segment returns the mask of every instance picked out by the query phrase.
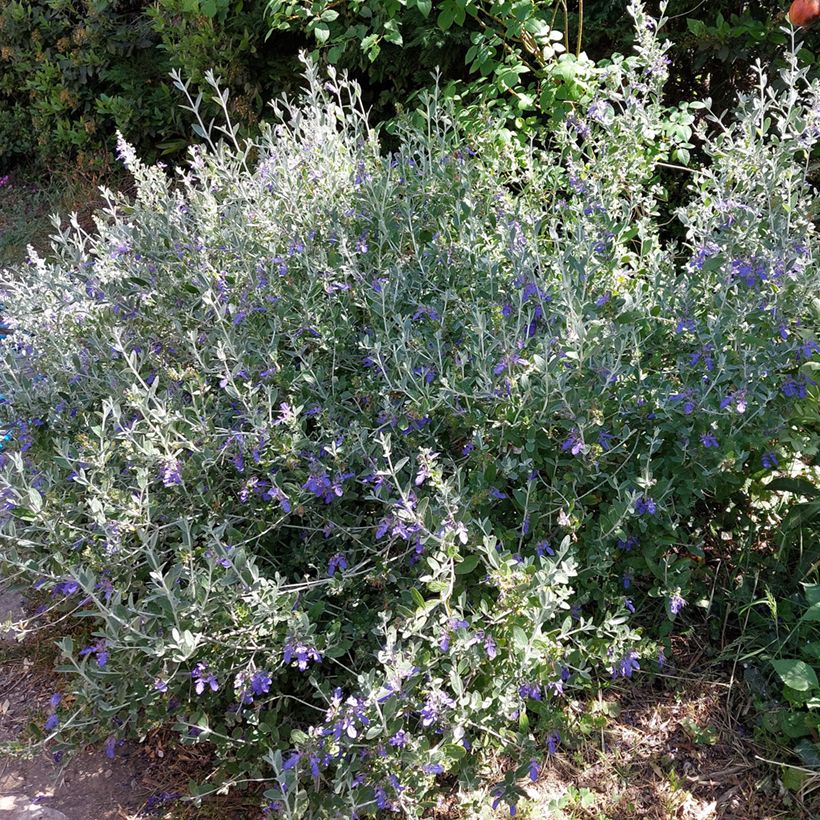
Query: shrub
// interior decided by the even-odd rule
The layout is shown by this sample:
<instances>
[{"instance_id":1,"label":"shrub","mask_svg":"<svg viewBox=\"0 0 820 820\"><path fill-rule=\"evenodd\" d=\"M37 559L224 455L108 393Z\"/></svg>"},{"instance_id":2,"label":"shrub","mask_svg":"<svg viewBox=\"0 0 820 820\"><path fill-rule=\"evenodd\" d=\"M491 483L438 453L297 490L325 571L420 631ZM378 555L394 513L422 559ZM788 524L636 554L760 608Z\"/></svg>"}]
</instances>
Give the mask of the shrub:
<instances>
[{"instance_id":1,"label":"shrub","mask_svg":"<svg viewBox=\"0 0 820 820\"><path fill-rule=\"evenodd\" d=\"M277 104L278 123L253 142L240 141L229 124L209 132L174 178L141 162L123 139L118 152L137 183L134 201L109 192L94 236L68 225L55 236L53 255L8 272L0 409L12 434L0 467L0 528L5 566L45 595L50 607L82 618L61 644L67 691L42 732L58 752L93 738L115 753L118 738L171 724L186 743L211 743L219 769L207 789L264 780L270 810L290 817L372 815L384 809L419 817L445 788L515 809L524 779L596 720L567 705L586 691L663 663L674 621L684 607L706 606L703 537L711 512L731 507L749 484L789 462L809 432L794 412L815 397L816 268L806 158L818 135L820 92L791 61L788 95L772 94L761 71L758 93L743 100L736 123L703 143L710 163L692 174L683 246L664 239L657 135L666 128L661 94L668 66L654 23L635 2L637 53L601 74L591 106L556 130L554 151L507 154L491 128L466 136L432 95L423 122L398 125L399 149L384 157L350 82L308 64L303 102ZM490 779L499 756L510 764L501 779Z\"/></svg>"},{"instance_id":2,"label":"shrub","mask_svg":"<svg viewBox=\"0 0 820 820\"><path fill-rule=\"evenodd\" d=\"M153 156L186 148L188 127L167 75L175 67L198 83L208 68L220 72L234 93L231 114L245 126L254 123L270 95L279 93L293 82L297 40L283 56L276 52L277 41L264 42L264 4L259 3L164 0L152 4L141 0L12 0L0 9L0 162L4 166L36 160L50 168L80 156L92 164L95 153L113 150L117 128Z\"/></svg>"}]
</instances>

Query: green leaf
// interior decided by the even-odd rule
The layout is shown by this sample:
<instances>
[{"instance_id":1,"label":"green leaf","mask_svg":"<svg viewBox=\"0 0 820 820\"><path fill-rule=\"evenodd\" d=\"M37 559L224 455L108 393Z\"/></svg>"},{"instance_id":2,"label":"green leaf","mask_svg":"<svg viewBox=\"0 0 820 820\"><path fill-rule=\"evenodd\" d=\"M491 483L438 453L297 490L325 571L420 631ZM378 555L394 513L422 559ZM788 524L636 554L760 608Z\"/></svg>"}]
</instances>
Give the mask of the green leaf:
<instances>
[{"instance_id":1,"label":"green leaf","mask_svg":"<svg viewBox=\"0 0 820 820\"><path fill-rule=\"evenodd\" d=\"M464 758L466 754L466 750L463 746L456 744L447 744L443 746L442 750L447 757L454 760L460 760Z\"/></svg>"},{"instance_id":2,"label":"green leaf","mask_svg":"<svg viewBox=\"0 0 820 820\"><path fill-rule=\"evenodd\" d=\"M42 496L36 488L30 486L28 493L29 504L31 509L35 514L40 512L42 509Z\"/></svg>"},{"instance_id":3,"label":"green leaf","mask_svg":"<svg viewBox=\"0 0 820 820\"><path fill-rule=\"evenodd\" d=\"M820 584L804 584L804 594L807 600L810 605L820 603Z\"/></svg>"},{"instance_id":4,"label":"green leaf","mask_svg":"<svg viewBox=\"0 0 820 820\"><path fill-rule=\"evenodd\" d=\"M798 691L807 691L818 686L818 681L815 671L803 661L796 659L782 659L780 660L772 661L772 665L786 686Z\"/></svg>"},{"instance_id":5,"label":"green leaf","mask_svg":"<svg viewBox=\"0 0 820 820\"><path fill-rule=\"evenodd\" d=\"M416 7L422 15L423 17L427 18L432 10L432 0L416 0Z\"/></svg>"},{"instance_id":6,"label":"green leaf","mask_svg":"<svg viewBox=\"0 0 820 820\"><path fill-rule=\"evenodd\" d=\"M330 31L328 24L326 22L320 21L315 26L313 32L318 43L323 44L329 39Z\"/></svg>"},{"instance_id":7,"label":"green leaf","mask_svg":"<svg viewBox=\"0 0 820 820\"><path fill-rule=\"evenodd\" d=\"M812 482L801 478L792 478L783 477L772 480L767 486L767 488L776 491L788 492L804 496L811 499L817 497L820 491Z\"/></svg>"},{"instance_id":8,"label":"green leaf","mask_svg":"<svg viewBox=\"0 0 820 820\"><path fill-rule=\"evenodd\" d=\"M812 501L795 505L781 523L781 530L787 530L802 527L820 516L820 499L816 499Z\"/></svg>"},{"instance_id":9,"label":"green leaf","mask_svg":"<svg viewBox=\"0 0 820 820\"><path fill-rule=\"evenodd\" d=\"M456 575L465 575L470 573L478 566L480 559L478 555L472 554L467 556L459 563L455 565L455 571Z\"/></svg>"},{"instance_id":10,"label":"green leaf","mask_svg":"<svg viewBox=\"0 0 820 820\"><path fill-rule=\"evenodd\" d=\"M443 31L447 31L452 27L455 17L455 9L451 6L445 6L439 14L437 21L438 27Z\"/></svg>"},{"instance_id":11,"label":"green leaf","mask_svg":"<svg viewBox=\"0 0 820 820\"><path fill-rule=\"evenodd\" d=\"M513 641L516 647L520 649L526 649L530 643L524 630L520 626L515 626L513 629Z\"/></svg>"},{"instance_id":12,"label":"green leaf","mask_svg":"<svg viewBox=\"0 0 820 820\"><path fill-rule=\"evenodd\" d=\"M200 6L200 10L203 15L207 17L212 19L216 16L217 12L216 0L202 0Z\"/></svg>"}]
</instances>

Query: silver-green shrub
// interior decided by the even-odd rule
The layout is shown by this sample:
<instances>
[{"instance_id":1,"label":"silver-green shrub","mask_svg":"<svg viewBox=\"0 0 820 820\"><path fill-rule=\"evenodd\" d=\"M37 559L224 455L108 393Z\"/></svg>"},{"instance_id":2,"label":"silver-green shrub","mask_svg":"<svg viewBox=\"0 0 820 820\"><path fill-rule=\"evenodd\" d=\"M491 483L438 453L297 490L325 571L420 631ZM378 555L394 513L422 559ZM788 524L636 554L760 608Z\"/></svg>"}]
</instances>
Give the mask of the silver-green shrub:
<instances>
[{"instance_id":1,"label":"silver-green shrub","mask_svg":"<svg viewBox=\"0 0 820 820\"><path fill-rule=\"evenodd\" d=\"M264 781L269 811L290 817L419 816L449 787L515 809L521 782L593 723L569 702L585 689L659 664L676 614L704 595L702 539L707 515L789 459L808 433L792 411L814 399L818 275L807 160L819 132L820 90L792 66L787 93L774 94L763 73L732 124L712 123L702 142L707 160L692 172L681 243L669 238L656 139L664 130L665 46L636 2L637 53L602 70L598 97L551 137L551 147L508 156L493 133L460 134L446 108L428 98L423 126L405 125L398 150L385 156L351 82L307 65L304 99L276 104L280 125L241 145L230 126L199 125L204 141L177 172L143 165L124 141L119 154L137 184L132 198L110 192L92 235L73 222L57 231L52 255L8 272L2 300L10 334L0 345L0 418L11 434L0 465L0 539L4 568L45 596L50 608L83 618L61 645L69 697L56 705L44 732L58 751L82 740L116 741L171 723L186 743L212 743L218 768L209 788ZM513 765L502 782L486 782L486 762L500 754Z\"/></svg>"}]
</instances>

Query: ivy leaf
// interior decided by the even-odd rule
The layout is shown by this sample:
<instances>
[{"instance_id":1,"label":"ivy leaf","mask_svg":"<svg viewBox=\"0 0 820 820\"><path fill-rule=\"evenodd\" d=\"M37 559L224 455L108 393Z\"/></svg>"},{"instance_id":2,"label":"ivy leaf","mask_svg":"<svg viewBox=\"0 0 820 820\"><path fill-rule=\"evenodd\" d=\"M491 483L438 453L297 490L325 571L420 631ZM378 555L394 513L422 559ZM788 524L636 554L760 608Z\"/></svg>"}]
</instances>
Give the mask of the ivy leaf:
<instances>
[{"instance_id":1,"label":"ivy leaf","mask_svg":"<svg viewBox=\"0 0 820 820\"><path fill-rule=\"evenodd\" d=\"M432 0L416 0L416 6L417 8L424 18L428 17L432 9Z\"/></svg>"},{"instance_id":2,"label":"ivy leaf","mask_svg":"<svg viewBox=\"0 0 820 820\"><path fill-rule=\"evenodd\" d=\"M445 6L439 14L437 21L438 28L444 31L448 31L452 26L455 19L455 9L451 6Z\"/></svg>"},{"instance_id":3,"label":"ivy leaf","mask_svg":"<svg viewBox=\"0 0 820 820\"><path fill-rule=\"evenodd\" d=\"M323 44L329 39L330 31L328 24L326 22L320 21L315 26L313 32L318 43Z\"/></svg>"},{"instance_id":4,"label":"ivy leaf","mask_svg":"<svg viewBox=\"0 0 820 820\"><path fill-rule=\"evenodd\" d=\"M818 680L815 671L803 661L796 659L782 659L780 660L772 661L772 665L786 686L798 691L807 691L818 686Z\"/></svg>"}]
</instances>

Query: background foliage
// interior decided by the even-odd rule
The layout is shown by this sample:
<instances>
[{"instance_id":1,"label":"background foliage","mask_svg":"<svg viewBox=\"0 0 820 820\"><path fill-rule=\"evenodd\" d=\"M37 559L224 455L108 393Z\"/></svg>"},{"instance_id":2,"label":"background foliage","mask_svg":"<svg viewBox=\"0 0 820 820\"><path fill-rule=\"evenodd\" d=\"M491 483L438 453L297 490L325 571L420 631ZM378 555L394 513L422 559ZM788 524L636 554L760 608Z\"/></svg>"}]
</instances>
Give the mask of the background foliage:
<instances>
[{"instance_id":1,"label":"background foliage","mask_svg":"<svg viewBox=\"0 0 820 820\"><path fill-rule=\"evenodd\" d=\"M560 121L569 106L588 101L596 62L629 51L633 31L623 1L588 2L581 15L578 3L536 3L531 0L354 0L330 3L300 0L8 0L0 10L0 168L35 161L50 168L69 163L72 169L99 166L100 150L112 152L117 128L147 156L177 152L188 145L191 121L180 108L167 74L172 68L199 84L206 70L213 69L231 92L231 116L240 127L252 129L266 115L266 102L298 84L298 51L307 46L320 59L351 70L363 87L363 95L376 120L390 120L402 109L415 107L418 90L430 87L432 72L441 70L444 86L465 121L480 125L482 112L504 115L513 133L520 135L549 120ZM737 91L748 88L752 60L772 61L784 41L782 7L772 0L743 4L724 0L694 6L684 0L673 1L666 33L673 38L673 74L668 90L669 104L712 96L716 111L731 107ZM805 48L800 59L813 64L813 54Z\"/></svg>"}]
</instances>

